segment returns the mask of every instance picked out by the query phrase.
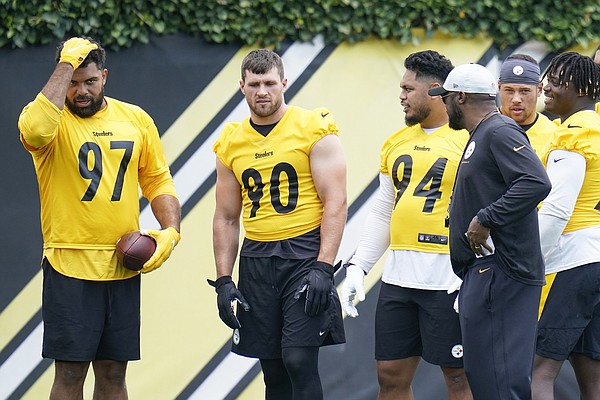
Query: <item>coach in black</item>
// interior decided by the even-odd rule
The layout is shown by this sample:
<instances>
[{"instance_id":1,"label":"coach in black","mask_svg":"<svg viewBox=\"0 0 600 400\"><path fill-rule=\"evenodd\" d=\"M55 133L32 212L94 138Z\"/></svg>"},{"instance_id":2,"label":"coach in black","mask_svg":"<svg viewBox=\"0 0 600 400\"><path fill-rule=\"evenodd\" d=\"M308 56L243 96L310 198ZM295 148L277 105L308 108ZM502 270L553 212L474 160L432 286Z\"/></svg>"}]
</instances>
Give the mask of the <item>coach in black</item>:
<instances>
[{"instance_id":1,"label":"coach in black","mask_svg":"<svg viewBox=\"0 0 600 400\"><path fill-rule=\"evenodd\" d=\"M537 206L551 190L551 184L539 159L530 145L525 133L513 120L498 113L495 100L497 90L495 77L485 67L475 64L459 65L449 73L443 87L429 90L430 95L441 95L445 102L451 129L468 129L470 136L460 164L450 207L450 254L454 272L464 280L459 297L459 314L463 338L465 370L475 399L496 400L531 400L531 376L536 334L537 316L541 287L544 281L544 265L539 242Z\"/></svg>"}]
</instances>

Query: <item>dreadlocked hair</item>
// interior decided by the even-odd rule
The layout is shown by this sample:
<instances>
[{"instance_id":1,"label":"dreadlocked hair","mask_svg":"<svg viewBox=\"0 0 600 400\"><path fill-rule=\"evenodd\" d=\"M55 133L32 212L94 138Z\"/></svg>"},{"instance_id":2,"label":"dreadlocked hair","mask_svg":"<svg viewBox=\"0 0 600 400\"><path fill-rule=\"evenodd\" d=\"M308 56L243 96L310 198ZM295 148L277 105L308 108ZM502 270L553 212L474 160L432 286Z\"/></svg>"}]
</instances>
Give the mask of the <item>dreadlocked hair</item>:
<instances>
[{"instance_id":1,"label":"dreadlocked hair","mask_svg":"<svg viewBox=\"0 0 600 400\"><path fill-rule=\"evenodd\" d=\"M568 88L569 84L573 84L579 95L584 95L593 100L600 100L600 66L596 65L591 57L585 56L575 52L565 52L554 57L542 77L542 81L548 74L556 75L557 70L562 67L558 75L558 85L564 85Z\"/></svg>"}]
</instances>

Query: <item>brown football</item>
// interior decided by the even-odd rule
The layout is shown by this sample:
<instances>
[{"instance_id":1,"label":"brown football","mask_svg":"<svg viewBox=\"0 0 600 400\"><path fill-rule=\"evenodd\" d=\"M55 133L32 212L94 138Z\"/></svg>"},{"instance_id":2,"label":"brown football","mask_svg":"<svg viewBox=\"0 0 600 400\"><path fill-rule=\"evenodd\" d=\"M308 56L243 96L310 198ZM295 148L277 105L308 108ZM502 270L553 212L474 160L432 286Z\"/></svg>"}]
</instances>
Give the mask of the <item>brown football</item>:
<instances>
[{"instance_id":1,"label":"brown football","mask_svg":"<svg viewBox=\"0 0 600 400\"><path fill-rule=\"evenodd\" d=\"M119 261L122 265L131 270L138 271L142 268L144 264L153 254L156 248L156 242L152 237L143 235L138 231L133 231L125 234L117 241L116 248L116 254Z\"/></svg>"}]
</instances>

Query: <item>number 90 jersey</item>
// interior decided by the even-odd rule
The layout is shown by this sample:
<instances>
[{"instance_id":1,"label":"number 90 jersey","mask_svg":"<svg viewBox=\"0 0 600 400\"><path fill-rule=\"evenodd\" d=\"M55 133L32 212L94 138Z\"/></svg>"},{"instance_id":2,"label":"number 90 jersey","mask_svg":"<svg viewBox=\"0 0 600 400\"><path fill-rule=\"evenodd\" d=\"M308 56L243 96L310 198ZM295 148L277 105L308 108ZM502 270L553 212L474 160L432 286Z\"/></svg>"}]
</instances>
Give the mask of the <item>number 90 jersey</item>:
<instances>
[{"instance_id":1,"label":"number 90 jersey","mask_svg":"<svg viewBox=\"0 0 600 400\"><path fill-rule=\"evenodd\" d=\"M451 193L459 163L468 138L468 132L464 130L458 131L451 129L447 124L428 134L418 125L408 126L390 136L382 146L380 162L380 169L382 173L390 176L393 183L395 196L390 225L390 250L407 250L437 253L449 253L448 238L448 229L445 222Z\"/></svg>"},{"instance_id":2,"label":"number 90 jersey","mask_svg":"<svg viewBox=\"0 0 600 400\"><path fill-rule=\"evenodd\" d=\"M225 166L233 171L241 187L243 207L243 220L247 238L265 242L289 239L306 233L321 225L323 206L319 198L311 173L309 156L313 145L326 135L338 133L338 128L330 112L323 108L312 111L297 107L289 106L283 117L266 137L257 132L251 125L249 117L240 123L228 123L213 147L215 154Z\"/></svg>"}]
</instances>

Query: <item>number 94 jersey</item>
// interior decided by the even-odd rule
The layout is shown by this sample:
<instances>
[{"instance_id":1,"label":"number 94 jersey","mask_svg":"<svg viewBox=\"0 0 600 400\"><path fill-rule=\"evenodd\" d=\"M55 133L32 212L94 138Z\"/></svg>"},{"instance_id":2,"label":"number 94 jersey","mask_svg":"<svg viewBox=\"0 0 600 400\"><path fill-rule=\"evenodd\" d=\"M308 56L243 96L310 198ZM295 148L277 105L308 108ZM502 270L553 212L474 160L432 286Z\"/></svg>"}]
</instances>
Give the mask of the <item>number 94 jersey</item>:
<instances>
[{"instance_id":1,"label":"number 94 jersey","mask_svg":"<svg viewBox=\"0 0 600 400\"><path fill-rule=\"evenodd\" d=\"M312 111L289 105L283 117L266 137L262 135L251 126L249 117L240 123L228 123L213 147L217 156L225 166L233 171L241 187L243 207L243 220L247 238L265 242L289 239L306 233L320 226L323 212L323 206L317 193L311 173L309 156L313 145L326 135L338 133L338 128L331 114L327 109L321 108Z\"/></svg>"},{"instance_id":2,"label":"number 94 jersey","mask_svg":"<svg viewBox=\"0 0 600 400\"><path fill-rule=\"evenodd\" d=\"M390 226L390 250L407 250L449 254L448 237L448 229L445 222L451 193L459 163L468 138L468 132L464 130L458 131L452 129L446 124L428 135L419 124L404 128L390 136L382 146L380 162L380 169L382 173L390 176L394 186L395 197Z\"/></svg>"}]
</instances>

